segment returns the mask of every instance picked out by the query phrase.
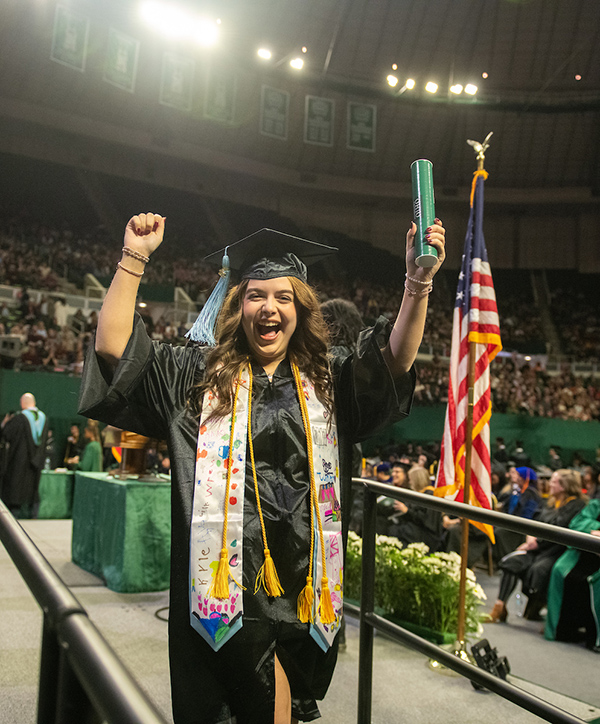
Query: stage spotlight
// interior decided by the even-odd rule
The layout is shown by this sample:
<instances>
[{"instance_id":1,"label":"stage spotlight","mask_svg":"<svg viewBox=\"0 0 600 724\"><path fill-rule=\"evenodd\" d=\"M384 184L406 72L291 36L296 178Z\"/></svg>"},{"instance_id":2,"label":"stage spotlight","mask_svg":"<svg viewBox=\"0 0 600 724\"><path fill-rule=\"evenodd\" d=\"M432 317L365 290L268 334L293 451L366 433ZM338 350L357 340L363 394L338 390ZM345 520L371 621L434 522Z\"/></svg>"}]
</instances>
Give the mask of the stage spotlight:
<instances>
[{"instance_id":1,"label":"stage spotlight","mask_svg":"<svg viewBox=\"0 0 600 724\"><path fill-rule=\"evenodd\" d=\"M205 19L200 19L194 23L191 31L193 39L199 44L205 47L209 47L215 44L218 39L218 26L212 21Z\"/></svg>"},{"instance_id":2,"label":"stage spotlight","mask_svg":"<svg viewBox=\"0 0 600 724\"><path fill-rule=\"evenodd\" d=\"M272 56L272 55L271 51L265 48L261 48L257 50L257 55L261 58L265 60L270 60Z\"/></svg>"},{"instance_id":3,"label":"stage spotlight","mask_svg":"<svg viewBox=\"0 0 600 724\"><path fill-rule=\"evenodd\" d=\"M387 76L387 82L391 87L395 87L398 83L398 78L391 74Z\"/></svg>"},{"instance_id":4,"label":"stage spotlight","mask_svg":"<svg viewBox=\"0 0 600 724\"><path fill-rule=\"evenodd\" d=\"M304 63L303 59L298 57L299 58L295 58L290 61L290 66L295 69L300 71L303 67Z\"/></svg>"},{"instance_id":5,"label":"stage spotlight","mask_svg":"<svg viewBox=\"0 0 600 724\"><path fill-rule=\"evenodd\" d=\"M476 94L478 90L477 86L476 86L472 84L467 84L464 89L465 93L466 93L470 95L474 95Z\"/></svg>"},{"instance_id":6,"label":"stage spotlight","mask_svg":"<svg viewBox=\"0 0 600 724\"><path fill-rule=\"evenodd\" d=\"M426 84L425 89L428 92L434 94L436 93L438 89L438 85L435 83L430 81Z\"/></svg>"},{"instance_id":7,"label":"stage spotlight","mask_svg":"<svg viewBox=\"0 0 600 724\"><path fill-rule=\"evenodd\" d=\"M165 35L171 38L183 38L187 33L192 21L189 15L180 9L172 6L167 6L153 1L142 4L142 14L146 21Z\"/></svg>"},{"instance_id":8,"label":"stage spotlight","mask_svg":"<svg viewBox=\"0 0 600 724\"><path fill-rule=\"evenodd\" d=\"M415 81L412 79L410 78L406 80L405 84L405 88L409 90L410 90L414 89L415 85Z\"/></svg>"},{"instance_id":9,"label":"stage spotlight","mask_svg":"<svg viewBox=\"0 0 600 724\"><path fill-rule=\"evenodd\" d=\"M461 94L463 90L463 86L460 84L455 84L450 87L450 92L457 95Z\"/></svg>"}]
</instances>

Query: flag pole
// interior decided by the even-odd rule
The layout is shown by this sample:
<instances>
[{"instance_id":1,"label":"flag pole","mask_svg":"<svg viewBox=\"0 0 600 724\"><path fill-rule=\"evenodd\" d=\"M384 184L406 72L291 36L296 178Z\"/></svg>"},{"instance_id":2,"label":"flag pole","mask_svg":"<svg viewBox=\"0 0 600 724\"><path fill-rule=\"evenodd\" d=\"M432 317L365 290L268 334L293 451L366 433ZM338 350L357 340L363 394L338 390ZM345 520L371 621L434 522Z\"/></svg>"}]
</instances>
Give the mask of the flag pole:
<instances>
[{"instance_id":1,"label":"flag pole","mask_svg":"<svg viewBox=\"0 0 600 724\"><path fill-rule=\"evenodd\" d=\"M468 402L466 422L465 445L465 473L463 489L463 504L471 505L471 468L473 441L474 397L476 350L477 343L469 340L468 375ZM465 650L466 618L466 591L467 569L469 546L469 530L470 526L468 518L462 518L461 559L457 630L457 641L455 647L455 654L464 658L469 656ZM484 171L485 152L489 135L484 144L478 144L475 148L477 155L477 171Z\"/></svg>"}]
</instances>

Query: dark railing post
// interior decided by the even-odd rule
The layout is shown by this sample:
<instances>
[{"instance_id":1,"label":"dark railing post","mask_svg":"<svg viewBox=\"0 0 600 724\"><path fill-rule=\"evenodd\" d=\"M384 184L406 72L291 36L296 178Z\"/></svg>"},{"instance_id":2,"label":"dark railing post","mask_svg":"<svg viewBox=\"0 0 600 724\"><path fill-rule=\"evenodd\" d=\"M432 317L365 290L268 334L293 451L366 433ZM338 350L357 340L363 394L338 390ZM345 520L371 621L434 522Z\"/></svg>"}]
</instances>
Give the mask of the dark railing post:
<instances>
[{"instance_id":1,"label":"dark railing post","mask_svg":"<svg viewBox=\"0 0 600 724\"><path fill-rule=\"evenodd\" d=\"M64 642L61 651L58 684L56 716L55 724L71 724L76 721L80 724L102 724L103 719L94 708L86 692L74 671L67 653Z\"/></svg>"},{"instance_id":2,"label":"dark railing post","mask_svg":"<svg viewBox=\"0 0 600 724\"><path fill-rule=\"evenodd\" d=\"M43 623L40 662L39 688L37 718L37 724L54 724L55 720L58 685L58 676L60 660L60 649L55 631L52 627L47 614L44 614Z\"/></svg>"},{"instance_id":3,"label":"dark railing post","mask_svg":"<svg viewBox=\"0 0 600 724\"><path fill-rule=\"evenodd\" d=\"M359 649L358 701L357 724L371 724L372 698L373 660L373 629L365 617L374 610L375 562L376 507L377 497L366 485L363 489L362 561L360 620Z\"/></svg>"}]
</instances>

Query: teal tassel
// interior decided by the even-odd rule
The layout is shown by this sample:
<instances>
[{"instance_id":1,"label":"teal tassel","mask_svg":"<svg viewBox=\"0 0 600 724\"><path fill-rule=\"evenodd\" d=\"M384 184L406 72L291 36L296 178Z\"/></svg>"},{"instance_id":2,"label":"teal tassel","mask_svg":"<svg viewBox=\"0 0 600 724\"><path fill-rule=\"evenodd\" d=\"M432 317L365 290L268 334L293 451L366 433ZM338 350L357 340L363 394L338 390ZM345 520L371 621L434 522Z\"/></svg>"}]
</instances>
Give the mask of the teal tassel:
<instances>
[{"instance_id":1,"label":"teal tassel","mask_svg":"<svg viewBox=\"0 0 600 724\"><path fill-rule=\"evenodd\" d=\"M193 325L185 336L193 341L212 346L216 346L216 340L214 334L217 318L220 312L228 290L230 274L229 260L226 247L222 262L222 267L218 274L220 278Z\"/></svg>"}]
</instances>

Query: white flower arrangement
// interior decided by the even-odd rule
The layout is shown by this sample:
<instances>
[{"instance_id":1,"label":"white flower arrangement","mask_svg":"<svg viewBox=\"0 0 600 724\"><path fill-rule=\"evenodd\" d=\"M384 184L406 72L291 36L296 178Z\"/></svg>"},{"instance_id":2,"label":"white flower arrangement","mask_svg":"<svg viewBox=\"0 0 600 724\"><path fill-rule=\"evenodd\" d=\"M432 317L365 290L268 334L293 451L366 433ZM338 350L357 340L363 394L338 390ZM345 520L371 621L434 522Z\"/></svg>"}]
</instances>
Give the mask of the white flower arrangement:
<instances>
[{"instance_id":1,"label":"white flower arrangement","mask_svg":"<svg viewBox=\"0 0 600 724\"><path fill-rule=\"evenodd\" d=\"M430 553L427 545L423 543L413 543L404 548L398 539L385 536L376 536L375 602L377 606L395 619L443 633L455 633L457 628L459 589L461 558L456 552L444 552ZM362 539L350 531L345 568L345 591L349 598L360 599ZM487 599L472 570L467 569L465 610L466 610L466 633L481 633L479 606Z\"/></svg>"}]
</instances>

